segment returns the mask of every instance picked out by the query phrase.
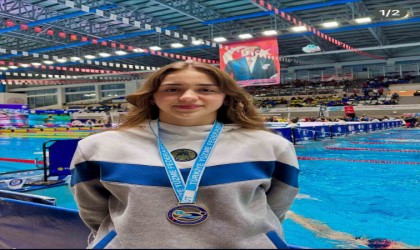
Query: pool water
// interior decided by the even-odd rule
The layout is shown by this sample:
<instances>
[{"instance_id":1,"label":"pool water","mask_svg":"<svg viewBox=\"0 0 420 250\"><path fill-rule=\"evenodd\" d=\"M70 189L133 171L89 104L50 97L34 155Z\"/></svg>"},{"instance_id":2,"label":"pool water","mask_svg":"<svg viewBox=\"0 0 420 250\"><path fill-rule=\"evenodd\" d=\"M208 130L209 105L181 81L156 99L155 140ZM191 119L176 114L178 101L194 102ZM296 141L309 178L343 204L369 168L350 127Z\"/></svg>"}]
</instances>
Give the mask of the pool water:
<instances>
[{"instance_id":1,"label":"pool water","mask_svg":"<svg viewBox=\"0 0 420 250\"><path fill-rule=\"evenodd\" d=\"M0 173L23 170L35 170L36 174L42 174L42 164L36 164L35 161L43 161L43 143L53 140L82 138L96 131L73 131L71 132L36 133L12 134L0 134ZM56 197L57 206L74 209L77 209L77 207L70 190L69 186L61 186L36 190L26 192L28 193L52 197ZM25 173L15 173L8 175L0 175L0 179L4 177L14 176L18 177L27 174ZM9 160L33 160L35 163L30 163L14 162Z\"/></svg>"},{"instance_id":2,"label":"pool water","mask_svg":"<svg viewBox=\"0 0 420 250\"><path fill-rule=\"evenodd\" d=\"M300 177L300 193L291 208L293 212L306 218L319 225L327 226L331 231L324 233L325 230L305 230L291 219L285 221L285 237L289 243L314 248L368 248L361 245L354 245L353 241L347 240L350 236L369 239L378 238L385 238L404 243L410 246L420 246L420 200L419 196L420 168L420 130L412 130L397 129L387 131L341 138L319 142L306 142L295 147L300 158L310 157L310 160L299 160L301 172ZM319 240L316 235L321 236L324 240Z\"/></svg>"},{"instance_id":3,"label":"pool water","mask_svg":"<svg viewBox=\"0 0 420 250\"><path fill-rule=\"evenodd\" d=\"M397 242L404 247L420 248L420 200L419 196L420 168L420 130L399 128L389 130L319 141L306 141L296 146L300 167L300 192L284 222L286 242L293 245L311 248L370 248L356 239L385 238ZM31 158L36 157L36 152L42 151L42 144L46 138L0 138L1 157ZM57 197L57 205L68 208L77 208L68 186L62 186L53 188L37 190L30 193ZM28 167L28 164L13 164L0 161L0 172L10 171L14 168Z\"/></svg>"},{"instance_id":4,"label":"pool water","mask_svg":"<svg viewBox=\"0 0 420 250\"><path fill-rule=\"evenodd\" d=\"M0 138L0 158L12 158L29 159L33 160L37 158L41 160L42 158L42 143L47 140L43 138L12 138L2 135ZM6 162L0 161L0 171L5 172L3 168L7 166L11 162ZM18 170L19 167L15 166L13 170ZM22 165L22 167L27 166L29 165Z\"/></svg>"}]
</instances>

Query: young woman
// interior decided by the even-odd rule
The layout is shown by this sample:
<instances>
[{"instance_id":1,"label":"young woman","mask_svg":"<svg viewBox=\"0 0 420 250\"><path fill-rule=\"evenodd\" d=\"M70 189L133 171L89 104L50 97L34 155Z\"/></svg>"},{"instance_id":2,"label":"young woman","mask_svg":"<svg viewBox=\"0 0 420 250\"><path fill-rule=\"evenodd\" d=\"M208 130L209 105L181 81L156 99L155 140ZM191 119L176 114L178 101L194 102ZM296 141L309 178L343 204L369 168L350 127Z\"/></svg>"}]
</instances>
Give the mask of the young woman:
<instances>
[{"instance_id":1,"label":"young woman","mask_svg":"<svg viewBox=\"0 0 420 250\"><path fill-rule=\"evenodd\" d=\"M283 235L282 222L298 191L298 163L294 147L289 141L265 129L263 121L252 104L252 98L243 90L224 72L210 65L189 60L185 62L177 62L166 66L151 75L140 90L125 99L133 106L118 129L92 135L80 141L72 162L72 187L81 217L92 232L93 239L87 248L287 248Z\"/></svg>"}]
</instances>

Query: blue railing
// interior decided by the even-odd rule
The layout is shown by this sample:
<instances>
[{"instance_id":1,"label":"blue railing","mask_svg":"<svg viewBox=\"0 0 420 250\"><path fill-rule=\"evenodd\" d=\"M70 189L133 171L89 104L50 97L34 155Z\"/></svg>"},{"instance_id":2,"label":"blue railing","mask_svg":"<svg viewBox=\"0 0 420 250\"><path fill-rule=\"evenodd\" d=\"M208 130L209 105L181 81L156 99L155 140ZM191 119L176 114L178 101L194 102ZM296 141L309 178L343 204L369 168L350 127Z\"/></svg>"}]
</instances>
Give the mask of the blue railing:
<instances>
[{"instance_id":1,"label":"blue railing","mask_svg":"<svg viewBox=\"0 0 420 250\"><path fill-rule=\"evenodd\" d=\"M398 121L389 121L366 123L356 123L340 124L328 125L310 126L306 126L290 128L271 128L275 133L282 136L295 144L300 141L315 140L327 138L332 138L336 137L354 135L354 134L369 133L375 131L388 129L400 127L402 125L402 121L396 120Z\"/></svg>"}]
</instances>

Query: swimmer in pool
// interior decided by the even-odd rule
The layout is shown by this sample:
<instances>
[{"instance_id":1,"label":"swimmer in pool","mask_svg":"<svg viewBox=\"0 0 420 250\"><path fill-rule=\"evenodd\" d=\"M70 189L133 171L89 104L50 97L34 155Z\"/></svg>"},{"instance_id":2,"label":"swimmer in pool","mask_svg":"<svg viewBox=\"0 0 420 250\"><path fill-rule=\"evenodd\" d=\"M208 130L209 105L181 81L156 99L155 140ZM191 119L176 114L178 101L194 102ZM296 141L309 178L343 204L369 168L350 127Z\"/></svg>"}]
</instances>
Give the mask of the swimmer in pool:
<instances>
[{"instance_id":1,"label":"swimmer in pool","mask_svg":"<svg viewBox=\"0 0 420 250\"><path fill-rule=\"evenodd\" d=\"M336 241L343 242L336 247L345 248L354 248L367 247L373 249L418 249L420 246L411 246L406 244L402 242L393 241L388 239L379 238L369 239L361 237L354 237L353 235L343 232L335 231L322 222L307 218L297 214L290 210L286 213L286 217L292 220L303 227L315 233L318 238L324 238Z\"/></svg>"}]
</instances>

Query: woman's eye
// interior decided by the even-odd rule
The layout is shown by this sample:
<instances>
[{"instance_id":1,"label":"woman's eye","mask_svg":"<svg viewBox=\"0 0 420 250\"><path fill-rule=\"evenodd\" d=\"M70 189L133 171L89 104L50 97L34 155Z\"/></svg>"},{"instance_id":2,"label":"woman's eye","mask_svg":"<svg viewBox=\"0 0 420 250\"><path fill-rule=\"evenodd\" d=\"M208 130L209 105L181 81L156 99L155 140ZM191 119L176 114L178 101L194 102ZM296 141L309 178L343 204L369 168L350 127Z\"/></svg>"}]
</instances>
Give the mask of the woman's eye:
<instances>
[{"instance_id":1,"label":"woman's eye","mask_svg":"<svg viewBox=\"0 0 420 250\"><path fill-rule=\"evenodd\" d=\"M212 89L209 89L205 88L207 89L202 89L199 91L204 92L216 92Z\"/></svg>"},{"instance_id":2,"label":"woman's eye","mask_svg":"<svg viewBox=\"0 0 420 250\"><path fill-rule=\"evenodd\" d=\"M175 92L179 89L164 89L166 90L162 90L165 92Z\"/></svg>"}]
</instances>

